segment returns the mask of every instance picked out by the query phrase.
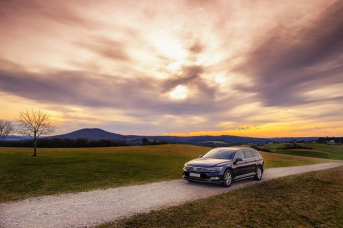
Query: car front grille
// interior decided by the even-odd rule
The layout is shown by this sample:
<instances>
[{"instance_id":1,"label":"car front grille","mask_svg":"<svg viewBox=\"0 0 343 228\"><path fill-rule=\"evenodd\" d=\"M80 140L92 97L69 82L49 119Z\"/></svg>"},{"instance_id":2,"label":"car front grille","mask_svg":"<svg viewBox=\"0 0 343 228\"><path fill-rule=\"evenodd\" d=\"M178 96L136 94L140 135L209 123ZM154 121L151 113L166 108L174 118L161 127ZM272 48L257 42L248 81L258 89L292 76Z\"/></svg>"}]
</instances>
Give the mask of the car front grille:
<instances>
[{"instance_id":1,"label":"car front grille","mask_svg":"<svg viewBox=\"0 0 343 228\"><path fill-rule=\"evenodd\" d=\"M209 172L209 170L205 168L197 167L187 167L186 170L190 172L197 172L198 173Z\"/></svg>"}]
</instances>

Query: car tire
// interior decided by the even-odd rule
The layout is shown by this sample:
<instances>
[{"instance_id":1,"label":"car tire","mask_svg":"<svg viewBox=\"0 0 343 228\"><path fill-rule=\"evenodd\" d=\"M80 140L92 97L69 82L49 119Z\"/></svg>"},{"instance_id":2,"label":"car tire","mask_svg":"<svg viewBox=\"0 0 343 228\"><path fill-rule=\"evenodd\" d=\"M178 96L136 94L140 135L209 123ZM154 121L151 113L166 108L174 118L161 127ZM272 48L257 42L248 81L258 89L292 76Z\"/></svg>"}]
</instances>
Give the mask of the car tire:
<instances>
[{"instance_id":1,"label":"car tire","mask_svg":"<svg viewBox=\"0 0 343 228\"><path fill-rule=\"evenodd\" d=\"M232 171L228 169L224 172L223 179L223 187L228 187L232 184L233 178Z\"/></svg>"},{"instance_id":2,"label":"car tire","mask_svg":"<svg viewBox=\"0 0 343 228\"><path fill-rule=\"evenodd\" d=\"M255 180L260 181L262 178L263 173L261 167L262 166L257 166L256 169L256 174L254 178Z\"/></svg>"}]
</instances>

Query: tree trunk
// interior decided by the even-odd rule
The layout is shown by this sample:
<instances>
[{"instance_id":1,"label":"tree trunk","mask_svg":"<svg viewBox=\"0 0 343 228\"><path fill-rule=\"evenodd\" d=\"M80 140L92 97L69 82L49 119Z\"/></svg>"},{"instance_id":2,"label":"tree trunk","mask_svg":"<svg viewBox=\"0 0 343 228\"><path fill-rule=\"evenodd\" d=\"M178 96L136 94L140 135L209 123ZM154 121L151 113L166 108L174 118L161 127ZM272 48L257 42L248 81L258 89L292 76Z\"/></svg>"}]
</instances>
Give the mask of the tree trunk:
<instances>
[{"instance_id":1,"label":"tree trunk","mask_svg":"<svg viewBox=\"0 0 343 228\"><path fill-rule=\"evenodd\" d=\"M34 132L34 152L33 156L36 156L36 152L37 142L36 132Z\"/></svg>"}]
</instances>

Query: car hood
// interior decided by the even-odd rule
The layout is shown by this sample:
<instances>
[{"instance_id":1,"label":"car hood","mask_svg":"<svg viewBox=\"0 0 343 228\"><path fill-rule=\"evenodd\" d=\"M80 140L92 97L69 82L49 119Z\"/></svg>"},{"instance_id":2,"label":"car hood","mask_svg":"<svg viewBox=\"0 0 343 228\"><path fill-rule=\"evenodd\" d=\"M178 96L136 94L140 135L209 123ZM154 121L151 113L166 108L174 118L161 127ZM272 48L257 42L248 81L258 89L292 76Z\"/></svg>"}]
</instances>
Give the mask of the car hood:
<instances>
[{"instance_id":1,"label":"car hood","mask_svg":"<svg viewBox=\"0 0 343 228\"><path fill-rule=\"evenodd\" d=\"M226 164L232 162L232 160L226 159L222 159L204 158L199 158L192 160L187 163L188 166L192 166L207 167L220 166L224 164Z\"/></svg>"}]
</instances>

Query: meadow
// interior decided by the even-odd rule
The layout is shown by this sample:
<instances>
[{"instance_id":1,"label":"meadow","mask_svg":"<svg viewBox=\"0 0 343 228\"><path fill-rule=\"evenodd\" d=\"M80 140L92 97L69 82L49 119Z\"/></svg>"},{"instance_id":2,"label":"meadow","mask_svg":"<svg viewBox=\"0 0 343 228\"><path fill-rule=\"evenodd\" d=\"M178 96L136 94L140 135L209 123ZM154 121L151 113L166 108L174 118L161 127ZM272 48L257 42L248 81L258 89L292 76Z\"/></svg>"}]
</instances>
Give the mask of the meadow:
<instances>
[{"instance_id":1,"label":"meadow","mask_svg":"<svg viewBox=\"0 0 343 228\"><path fill-rule=\"evenodd\" d=\"M249 187L241 189L228 193L205 199L195 201L157 211L135 215L129 218L123 219L100 225L98 228L163 227L213 228L226 227L268 227L272 228L277 227L281 228L286 227L292 228L295 227L343 227L343 166L338 168L313 172L276 179Z\"/></svg>"},{"instance_id":2,"label":"meadow","mask_svg":"<svg viewBox=\"0 0 343 228\"><path fill-rule=\"evenodd\" d=\"M299 143L300 146L309 147L313 148L311 149L313 150L303 149L281 150L277 150L277 148L282 146L284 144L268 144L262 147L270 150L275 153L282 154L301 156L307 157L311 157L328 159L343 160L343 145L327 144L323 144L313 143L307 144L303 143Z\"/></svg>"},{"instance_id":3,"label":"meadow","mask_svg":"<svg viewBox=\"0 0 343 228\"><path fill-rule=\"evenodd\" d=\"M343 227L343 166L337 168L281 178L224 194L157 211L135 215L131 217L100 225L98 228L145 227L204 227L208 228L223 227L337 227ZM303 162L318 162L333 161L326 159L313 159L317 158L327 158L342 159L343 147L335 145L313 144L314 150L300 150L276 151L280 144L269 144L265 148L271 149L273 153L260 152L266 161L267 167L277 167L293 165L298 165Z\"/></svg>"},{"instance_id":4,"label":"meadow","mask_svg":"<svg viewBox=\"0 0 343 228\"><path fill-rule=\"evenodd\" d=\"M60 148L56 149L48 148L39 148L37 152L37 157L32 157L32 148L0 148L0 192L2 193L0 197L0 202L3 202L45 195L85 191L96 189L102 189L113 187L142 184L151 182L177 179L181 178L181 174L184 163L205 153L212 148L187 145L169 144L171 145L145 146L121 147L93 148ZM265 168L300 165L315 164L330 161L325 159L309 158L279 154L260 152L265 160Z\"/></svg>"}]
</instances>

